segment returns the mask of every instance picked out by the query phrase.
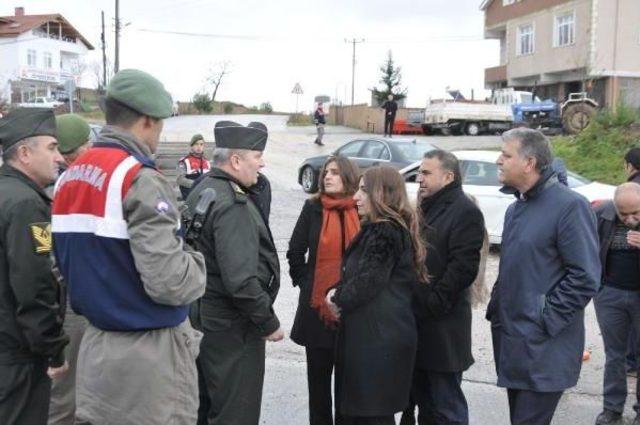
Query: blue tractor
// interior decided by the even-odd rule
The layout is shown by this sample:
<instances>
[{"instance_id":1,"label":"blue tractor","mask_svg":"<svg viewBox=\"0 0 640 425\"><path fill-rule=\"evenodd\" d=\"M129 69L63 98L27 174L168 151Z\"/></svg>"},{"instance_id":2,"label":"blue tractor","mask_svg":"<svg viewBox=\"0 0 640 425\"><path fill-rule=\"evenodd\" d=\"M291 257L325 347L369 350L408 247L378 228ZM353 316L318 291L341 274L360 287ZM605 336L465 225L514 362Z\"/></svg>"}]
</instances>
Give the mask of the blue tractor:
<instances>
[{"instance_id":1,"label":"blue tractor","mask_svg":"<svg viewBox=\"0 0 640 425\"><path fill-rule=\"evenodd\" d=\"M553 128L562 129L569 134L576 134L586 128L592 120L596 113L599 104L594 100L588 97L586 92L579 93L571 93L566 101L562 103L558 103L550 100L540 101L535 101L528 103L517 103L512 105L515 126L522 125L532 128ZM531 99L537 99L534 95Z\"/></svg>"}]
</instances>

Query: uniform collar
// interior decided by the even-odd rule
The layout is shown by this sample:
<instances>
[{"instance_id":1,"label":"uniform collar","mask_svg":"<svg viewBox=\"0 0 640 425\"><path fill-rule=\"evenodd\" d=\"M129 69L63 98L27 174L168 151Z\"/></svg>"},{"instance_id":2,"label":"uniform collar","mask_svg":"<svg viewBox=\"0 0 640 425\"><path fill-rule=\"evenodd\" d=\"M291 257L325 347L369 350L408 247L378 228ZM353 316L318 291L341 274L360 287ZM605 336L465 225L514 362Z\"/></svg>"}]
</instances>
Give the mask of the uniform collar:
<instances>
[{"instance_id":1,"label":"uniform collar","mask_svg":"<svg viewBox=\"0 0 640 425\"><path fill-rule=\"evenodd\" d=\"M47 202L51 202L51 198L45 193L44 189L37 185L34 181L21 171L6 163L0 166L0 175L3 176L17 179L33 189L35 191Z\"/></svg>"},{"instance_id":2,"label":"uniform collar","mask_svg":"<svg viewBox=\"0 0 640 425\"><path fill-rule=\"evenodd\" d=\"M252 192L252 190L246 187L235 178L225 171L217 167L213 167L210 173L210 176L223 179L228 181L236 185L246 193Z\"/></svg>"},{"instance_id":3,"label":"uniform collar","mask_svg":"<svg viewBox=\"0 0 640 425\"><path fill-rule=\"evenodd\" d=\"M113 139L136 153L140 155L152 159L152 153L149 147L141 141L134 135L130 132L119 127L108 125L101 130L100 134L101 138Z\"/></svg>"}]
</instances>

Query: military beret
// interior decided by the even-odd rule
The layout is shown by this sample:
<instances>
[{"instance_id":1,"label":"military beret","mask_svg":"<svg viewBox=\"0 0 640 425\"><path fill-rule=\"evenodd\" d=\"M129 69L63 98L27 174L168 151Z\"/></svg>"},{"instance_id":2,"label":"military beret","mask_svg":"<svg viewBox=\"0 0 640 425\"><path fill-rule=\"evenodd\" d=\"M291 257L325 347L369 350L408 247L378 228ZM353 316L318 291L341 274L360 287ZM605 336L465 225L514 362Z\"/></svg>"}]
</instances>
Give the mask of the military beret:
<instances>
[{"instance_id":1,"label":"military beret","mask_svg":"<svg viewBox=\"0 0 640 425\"><path fill-rule=\"evenodd\" d=\"M190 142L190 146L193 146L196 142L200 140L204 141L204 137L200 134L197 134L193 135Z\"/></svg>"},{"instance_id":2,"label":"military beret","mask_svg":"<svg viewBox=\"0 0 640 425\"><path fill-rule=\"evenodd\" d=\"M107 88L106 97L117 101L143 115L158 119L163 119L171 116L173 104L171 96L165 89L162 83L157 79L151 75L143 71L134 69L125 69L117 73L112 79Z\"/></svg>"},{"instance_id":3,"label":"military beret","mask_svg":"<svg viewBox=\"0 0 640 425\"><path fill-rule=\"evenodd\" d=\"M64 114L56 117L56 127L57 125L56 137L58 141L58 148L61 153L65 154L73 152L74 150L83 145L89 140L90 128L87 122L81 117L75 114Z\"/></svg>"},{"instance_id":4,"label":"military beret","mask_svg":"<svg viewBox=\"0 0 640 425\"><path fill-rule=\"evenodd\" d=\"M9 113L0 119L0 144L5 151L15 144L26 138L43 135L56 137L56 120L52 109L42 108L20 108Z\"/></svg>"},{"instance_id":5,"label":"military beret","mask_svg":"<svg viewBox=\"0 0 640 425\"><path fill-rule=\"evenodd\" d=\"M220 148L252 150L259 151L264 151L268 137L267 127L263 124L258 122L252 122L246 127L231 121L220 121L216 123L214 130L216 147Z\"/></svg>"}]
</instances>

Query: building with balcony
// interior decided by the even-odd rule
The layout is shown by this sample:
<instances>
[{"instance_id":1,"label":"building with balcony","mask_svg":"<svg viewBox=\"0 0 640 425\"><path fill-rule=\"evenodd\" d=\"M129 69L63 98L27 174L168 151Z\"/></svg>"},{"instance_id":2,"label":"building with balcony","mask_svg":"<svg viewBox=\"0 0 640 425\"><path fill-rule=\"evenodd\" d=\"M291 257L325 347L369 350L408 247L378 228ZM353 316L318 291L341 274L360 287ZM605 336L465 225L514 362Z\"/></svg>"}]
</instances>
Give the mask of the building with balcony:
<instances>
[{"instance_id":1,"label":"building with balcony","mask_svg":"<svg viewBox=\"0 0 640 425\"><path fill-rule=\"evenodd\" d=\"M500 65L485 69L485 85L487 89L513 87L519 90L532 90L535 86L538 97L564 101L571 92L585 91L603 106L615 105L621 102L634 107L640 107L640 12L640 2L636 0L484 0L481 6L485 19L484 30L486 39L496 39L500 41Z\"/></svg>"},{"instance_id":2,"label":"building with balcony","mask_svg":"<svg viewBox=\"0 0 640 425\"><path fill-rule=\"evenodd\" d=\"M50 97L60 97L64 92L64 83L70 79L78 83L81 72L81 58L94 47L60 14L36 15L26 15L23 7L17 7L14 16L0 16L0 99L5 99L11 103L26 102L35 97L41 96Z\"/></svg>"}]
</instances>

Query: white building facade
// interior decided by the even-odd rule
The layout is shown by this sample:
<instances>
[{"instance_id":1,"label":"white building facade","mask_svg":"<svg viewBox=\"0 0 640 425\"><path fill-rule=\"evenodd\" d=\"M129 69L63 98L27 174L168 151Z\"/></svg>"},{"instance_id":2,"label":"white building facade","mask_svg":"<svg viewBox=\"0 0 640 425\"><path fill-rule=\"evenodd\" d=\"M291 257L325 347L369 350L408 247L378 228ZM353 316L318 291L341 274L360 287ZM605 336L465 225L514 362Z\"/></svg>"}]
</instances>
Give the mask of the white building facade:
<instances>
[{"instance_id":1,"label":"white building facade","mask_svg":"<svg viewBox=\"0 0 640 425\"><path fill-rule=\"evenodd\" d=\"M68 80L73 80L77 85L82 71L81 64L83 56L94 47L59 14L47 15L24 15L24 9L17 7L15 16L0 17L0 98L11 103L26 102L36 97L62 97L64 92L64 83Z\"/></svg>"}]
</instances>

